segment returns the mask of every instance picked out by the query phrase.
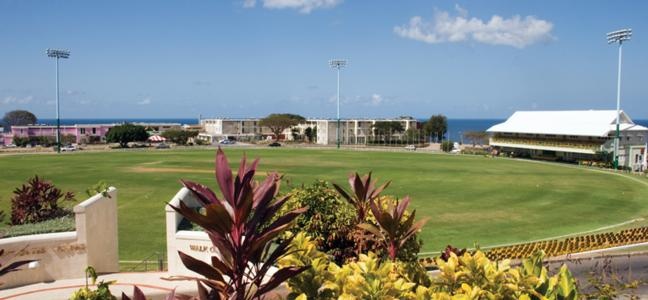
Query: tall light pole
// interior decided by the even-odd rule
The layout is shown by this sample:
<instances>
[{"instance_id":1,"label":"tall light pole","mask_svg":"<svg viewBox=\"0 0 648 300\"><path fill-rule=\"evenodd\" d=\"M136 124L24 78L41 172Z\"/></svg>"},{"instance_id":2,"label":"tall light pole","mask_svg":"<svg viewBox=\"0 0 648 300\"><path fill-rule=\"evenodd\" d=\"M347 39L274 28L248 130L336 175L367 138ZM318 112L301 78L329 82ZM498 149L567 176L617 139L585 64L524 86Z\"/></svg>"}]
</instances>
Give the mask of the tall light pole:
<instances>
[{"instance_id":1,"label":"tall light pole","mask_svg":"<svg viewBox=\"0 0 648 300\"><path fill-rule=\"evenodd\" d=\"M339 150L340 146L340 70L346 66L347 62L345 59L333 59L329 61L329 64L332 68L337 70L337 124L336 135L337 147Z\"/></svg>"},{"instance_id":2,"label":"tall light pole","mask_svg":"<svg viewBox=\"0 0 648 300\"><path fill-rule=\"evenodd\" d=\"M57 126L56 139L57 151L59 154L61 149L60 126L60 120L59 97L59 59L65 59L69 58L70 52L69 50L55 49L47 49L46 52L49 58L50 57L56 58L56 112Z\"/></svg>"},{"instance_id":3,"label":"tall light pole","mask_svg":"<svg viewBox=\"0 0 648 300\"><path fill-rule=\"evenodd\" d=\"M618 170L619 160L620 132L620 107L621 85L621 77L622 55L622 46L624 41L629 41L632 35L632 29L622 29L608 33L607 34L607 38L608 44L614 44L618 43L618 59L617 94L617 107L616 128L616 132L614 144L614 168Z\"/></svg>"}]
</instances>

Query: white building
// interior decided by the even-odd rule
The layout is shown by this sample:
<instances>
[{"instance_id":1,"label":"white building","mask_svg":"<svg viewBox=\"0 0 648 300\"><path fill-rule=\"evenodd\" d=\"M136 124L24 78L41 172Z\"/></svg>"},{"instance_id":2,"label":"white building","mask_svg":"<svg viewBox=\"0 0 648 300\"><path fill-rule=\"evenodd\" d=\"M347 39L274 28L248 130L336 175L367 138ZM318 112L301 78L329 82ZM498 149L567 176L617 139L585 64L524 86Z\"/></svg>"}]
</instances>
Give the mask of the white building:
<instances>
[{"instance_id":1,"label":"white building","mask_svg":"<svg viewBox=\"0 0 648 300\"><path fill-rule=\"evenodd\" d=\"M221 139L231 138L239 140L257 140L264 139L274 136L269 128L257 125L261 119L232 119L216 118L214 119L202 119L199 123L203 126L204 131L200 133L198 137L203 140L213 143ZM400 122L404 130L403 133L394 133L393 136L397 138L402 136L406 130L412 128L417 129L417 121L412 118L396 118L394 119L344 119L340 121L340 139L342 144L366 144L371 138L375 138L373 127L376 123L383 122ZM316 129L316 143L323 145L335 144L337 140L337 120L333 119L308 119L303 123L285 130L280 137L280 139L287 140L293 140L292 133L293 129L302 136L307 128Z\"/></svg>"},{"instance_id":2,"label":"white building","mask_svg":"<svg viewBox=\"0 0 648 300\"><path fill-rule=\"evenodd\" d=\"M586 160L604 160L605 156L614 151L614 138L616 134L616 118L617 114L615 110L589 110L585 111L517 111L504 122L493 126L486 131L491 134L490 145L499 148L502 152L509 153L519 156L551 160L573 161ZM631 168L635 170L644 170L647 164L646 153L648 134L648 128L635 124L625 112L621 112L620 127L619 165Z\"/></svg>"}]
</instances>

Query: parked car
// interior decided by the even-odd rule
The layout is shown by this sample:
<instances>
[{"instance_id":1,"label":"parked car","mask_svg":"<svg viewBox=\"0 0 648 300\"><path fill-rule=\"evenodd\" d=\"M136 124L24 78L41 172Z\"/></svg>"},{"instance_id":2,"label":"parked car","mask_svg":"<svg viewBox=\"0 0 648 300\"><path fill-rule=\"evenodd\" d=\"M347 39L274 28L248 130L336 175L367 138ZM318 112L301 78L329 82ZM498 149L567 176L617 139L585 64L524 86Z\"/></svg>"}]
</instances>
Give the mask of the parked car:
<instances>
[{"instance_id":1,"label":"parked car","mask_svg":"<svg viewBox=\"0 0 648 300\"><path fill-rule=\"evenodd\" d=\"M78 149L73 145L66 145L62 147L61 147L60 151L63 152L70 152L75 151Z\"/></svg>"},{"instance_id":2,"label":"parked car","mask_svg":"<svg viewBox=\"0 0 648 300\"><path fill-rule=\"evenodd\" d=\"M236 142L236 141L228 139L223 139L219 141L219 144L235 144Z\"/></svg>"},{"instance_id":3,"label":"parked car","mask_svg":"<svg viewBox=\"0 0 648 300\"><path fill-rule=\"evenodd\" d=\"M281 145L281 144L277 142L274 142L268 145L270 147L280 147Z\"/></svg>"},{"instance_id":4,"label":"parked car","mask_svg":"<svg viewBox=\"0 0 648 300\"><path fill-rule=\"evenodd\" d=\"M405 146L405 149L409 151L415 151L417 149L415 145L412 144L410 145Z\"/></svg>"},{"instance_id":5,"label":"parked car","mask_svg":"<svg viewBox=\"0 0 648 300\"><path fill-rule=\"evenodd\" d=\"M169 149L170 147L169 145L164 143L161 143L157 145L156 148L157 149Z\"/></svg>"}]
</instances>

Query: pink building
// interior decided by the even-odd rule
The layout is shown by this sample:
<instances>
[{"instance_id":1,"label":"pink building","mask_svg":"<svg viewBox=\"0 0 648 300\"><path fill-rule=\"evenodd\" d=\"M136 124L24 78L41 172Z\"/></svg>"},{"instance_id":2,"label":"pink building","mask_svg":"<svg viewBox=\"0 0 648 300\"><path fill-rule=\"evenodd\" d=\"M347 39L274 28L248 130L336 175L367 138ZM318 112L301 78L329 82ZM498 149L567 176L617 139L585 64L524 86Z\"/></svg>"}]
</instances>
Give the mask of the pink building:
<instances>
[{"instance_id":1,"label":"pink building","mask_svg":"<svg viewBox=\"0 0 648 300\"><path fill-rule=\"evenodd\" d=\"M68 135L73 135L76 139L76 143L90 143L105 142L105 138L107 131L115 125L111 124L78 124L76 125L64 125L60 126L60 132L61 136ZM2 139L5 145L12 144L13 142L13 137L17 137L56 136L56 126L46 125L29 125L25 126L11 126L11 133L4 133Z\"/></svg>"}]
</instances>

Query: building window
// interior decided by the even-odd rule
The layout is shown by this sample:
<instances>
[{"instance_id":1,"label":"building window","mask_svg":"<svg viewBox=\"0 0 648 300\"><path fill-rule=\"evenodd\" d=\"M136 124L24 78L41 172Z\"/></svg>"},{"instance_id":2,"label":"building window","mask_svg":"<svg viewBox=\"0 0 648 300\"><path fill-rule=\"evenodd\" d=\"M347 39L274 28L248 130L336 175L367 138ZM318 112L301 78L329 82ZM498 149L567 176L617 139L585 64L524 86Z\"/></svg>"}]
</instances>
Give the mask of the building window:
<instances>
[{"instance_id":1,"label":"building window","mask_svg":"<svg viewBox=\"0 0 648 300\"><path fill-rule=\"evenodd\" d=\"M81 134L85 134L86 133L85 128L80 128L80 132Z\"/></svg>"},{"instance_id":2,"label":"building window","mask_svg":"<svg viewBox=\"0 0 648 300\"><path fill-rule=\"evenodd\" d=\"M96 128L92 128L92 133L93 135L96 134Z\"/></svg>"}]
</instances>

